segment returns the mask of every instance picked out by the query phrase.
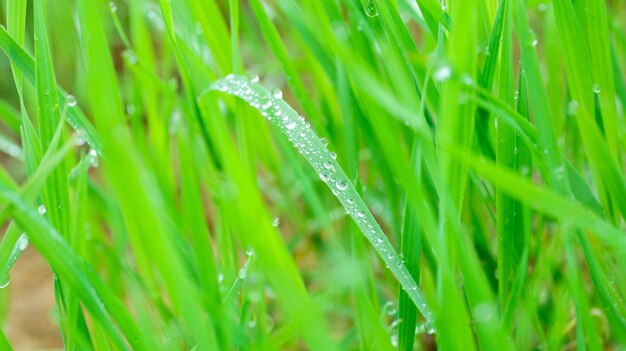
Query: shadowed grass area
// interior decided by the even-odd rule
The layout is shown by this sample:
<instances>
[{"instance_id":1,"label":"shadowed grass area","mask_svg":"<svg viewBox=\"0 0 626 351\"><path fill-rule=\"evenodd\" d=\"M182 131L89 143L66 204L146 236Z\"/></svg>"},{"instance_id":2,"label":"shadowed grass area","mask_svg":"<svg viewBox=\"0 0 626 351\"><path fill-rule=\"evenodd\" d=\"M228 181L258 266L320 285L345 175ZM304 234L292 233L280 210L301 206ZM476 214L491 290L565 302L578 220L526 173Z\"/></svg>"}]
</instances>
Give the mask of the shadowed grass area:
<instances>
[{"instance_id":1,"label":"shadowed grass area","mask_svg":"<svg viewBox=\"0 0 626 351\"><path fill-rule=\"evenodd\" d=\"M0 0L0 72L0 181L0 218L4 232L0 245L0 294L10 290L11 269L26 247L31 244L53 271L55 307L51 314L68 350L431 350L617 349L626 345L625 260L626 178L624 171L626 11L625 0L552 1L498 0L273 0L134 0L105 2L97 0ZM0 333L0 349L11 350L12 334Z\"/></svg>"}]
</instances>

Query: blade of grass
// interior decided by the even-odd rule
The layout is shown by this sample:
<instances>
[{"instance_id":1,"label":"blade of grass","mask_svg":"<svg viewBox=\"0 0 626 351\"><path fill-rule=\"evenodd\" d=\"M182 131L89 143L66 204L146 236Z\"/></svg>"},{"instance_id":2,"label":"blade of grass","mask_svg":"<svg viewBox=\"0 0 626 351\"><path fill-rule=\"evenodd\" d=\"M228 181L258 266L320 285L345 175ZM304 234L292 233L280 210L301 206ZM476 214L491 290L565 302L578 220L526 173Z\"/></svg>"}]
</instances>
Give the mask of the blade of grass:
<instances>
[{"instance_id":1,"label":"blade of grass","mask_svg":"<svg viewBox=\"0 0 626 351\"><path fill-rule=\"evenodd\" d=\"M112 60L109 54L107 41L98 12L96 1L83 1L78 4L82 31L83 52L87 66L87 81L91 104L97 126L107 147L107 157L106 173L119 200L125 223L129 231L134 254L146 278L152 285L154 277L151 267L154 263L160 278L164 280L166 289L177 311L188 326L193 340L199 344L201 348L215 348L215 334L207 328L206 314L197 307L200 299L198 290L191 280L190 274L183 260L184 256L177 249L175 239L180 237L175 229L167 224L167 217L163 216L163 199L151 176L143 169L138 168L138 156L128 150L133 150L129 133L124 124L124 116L118 84ZM147 257L159 257L154 262Z\"/></svg>"},{"instance_id":2,"label":"blade of grass","mask_svg":"<svg viewBox=\"0 0 626 351\"><path fill-rule=\"evenodd\" d=\"M13 215L18 224L27 231L30 241L46 259L54 270L78 293L86 308L103 326L116 347L122 350L128 350L119 331L108 314L103 300L101 300L98 289L94 288L84 270L80 258L73 252L69 246L51 226L14 191L4 184L0 184L0 198L14 206ZM135 347L142 349L133 337L126 339ZM130 325L119 324L128 332Z\"/></svg>"},{"instance_id":3,"label":"blade of grass","mask_svg":"<svg viewBox=\"0 0 626 351\"><path fill-rule=\"evenodd\" d=\"M71 127L78 133L85 138L86 142L100 154L102 153L101 143L98 135L94 127L89 121L80 108L75 105L74 97L68 94L58 87L58 102L59 106L68 106L66 118ZM0 26L0 47L30 83L36 85L36 77L35 61L8 33L4 27Z\"/></svg>"},{"instance_id":4,"label":"blade of grass","mask_svg":"<svg viewBox=\"0 0 626 351\"><path fill-rule=\"evenodd\" d=\"M297 114L289 105L282 100L282 92L277 91L271 92L257 83L250 82L247 78L239 76L231 76L216 82L210 89L226 92L241 98L252 106L260 110L270 122L277 124L283 133L287 135L294 145L313 167L344 207L379 254L388 267L394 274L400 283L429 323L432 322L432 315L427 306L426 301L397 253L339 165L336 160L336 156L331 154L317 135L305 124L304 119Z\"/></svg>"},{"instance_id":5,"label":"blade of grass","mask_svg":"<svg viewBox=\"0 0 626 351\"><path fill-rule=\"evenodd\" d=\"M515 269L519 267L526 244L524 225L524 212L519 203L498 191L496 202L498 241L498 256L499 288L498 292L501 310L503 311L511 293L513 278L516 274ZM511 2L503 1L504 12L503 17L503 43L501 57L499 93L502 100L513 106L515 102L513 66L512 13ZM496 128L496 160L499 166L509 168L515 171L519 171L518 158L519 149L517 131L503 123L497 123Z\"/></svg>"},{"instance_id":6,"label":"blade of grass","mask_svg":"<svg viewBox=\"0 0 626 351\"><path fill-rule=\"evenodd\" d=\"M7 14L7 31L16 42L20 45L24 45L27 5L27 0L6 0ZM11 68L18 93L22 97L22 85L23 83L22 74L14 62L11 60Z\"/></svg>"},{"instance_id":7,"label":"blade of grass","mask_svg":"<svg viewBox=\"0 0 626 351\"><path fill-rule=\"evenodd\" d=\"M21 122L21 118L19 112L12 107L7 101L0 100L0 119L11 128L12 131L18 134L20 129Z\"/></svg>"}]
</instances>

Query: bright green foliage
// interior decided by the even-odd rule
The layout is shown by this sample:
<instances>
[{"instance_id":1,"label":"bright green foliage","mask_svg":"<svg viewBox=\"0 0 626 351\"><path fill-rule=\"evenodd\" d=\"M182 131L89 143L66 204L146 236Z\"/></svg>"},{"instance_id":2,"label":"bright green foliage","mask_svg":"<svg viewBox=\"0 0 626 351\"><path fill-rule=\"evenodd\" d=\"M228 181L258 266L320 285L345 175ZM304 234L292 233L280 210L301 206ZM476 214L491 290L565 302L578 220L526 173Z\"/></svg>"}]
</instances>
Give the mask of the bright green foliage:
<instances>
[{"instance_id":1,"label":"bright green foliage","mask_svg":"<svg viewBox=\"0 0 626 351\"><path fill-rule=\"evenodd\" d=\"M624 169L626 86L626 3L622 0L537 0L272 0L134 0L106 2L94 0L0 0L0 71L0 192L0 287L11 290L10 278L29 245L50 265L54 281L55 310L50 314L61 332L59 345L71 350L428 350L434 347L450 350L618 349L626 345L626 258L626 176ZM0 334L0 349L10 350L14 335L9 328Z\"/></svg>"}]
</instances>

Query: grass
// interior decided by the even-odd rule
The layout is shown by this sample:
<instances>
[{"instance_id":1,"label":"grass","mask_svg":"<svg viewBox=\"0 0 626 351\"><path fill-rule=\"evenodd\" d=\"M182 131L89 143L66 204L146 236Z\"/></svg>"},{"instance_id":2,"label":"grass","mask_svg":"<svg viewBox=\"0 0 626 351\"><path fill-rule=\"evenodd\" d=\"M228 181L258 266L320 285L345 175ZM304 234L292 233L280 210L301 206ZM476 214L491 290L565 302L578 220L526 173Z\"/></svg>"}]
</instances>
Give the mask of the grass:
<instances>
[{"instance_id":1,"label":"grass","mask_svg":"<svg viewBox=\"0 0 626 351\"><path fill-rule=\"evenodd\" d=\"M29 244L53 271L55 305L53 317L62 337L58 346L73 350L227 350L303 349L328 350L619 349L626 345L625 264L626 175L623 168L626 39L624 1L422 0L259 1L132 0L107 3L94 0L1 0L0 40L2 80L0 84L0 213L4 234L0 243L0 300L6 305L13 266ZM0 335L1 350L19 344L8 327ZM0 318L7 324L6 306Z\"/></svg>"}]
</instances>

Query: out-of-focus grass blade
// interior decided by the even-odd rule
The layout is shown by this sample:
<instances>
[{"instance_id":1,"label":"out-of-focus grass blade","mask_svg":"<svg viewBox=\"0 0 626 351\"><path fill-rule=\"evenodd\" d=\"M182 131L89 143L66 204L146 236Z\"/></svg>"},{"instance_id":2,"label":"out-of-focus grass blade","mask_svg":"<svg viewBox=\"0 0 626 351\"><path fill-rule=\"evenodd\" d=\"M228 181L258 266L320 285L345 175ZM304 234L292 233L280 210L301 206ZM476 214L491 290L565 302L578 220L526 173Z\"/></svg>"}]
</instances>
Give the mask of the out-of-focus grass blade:
<instances>
[{"instance_id":1,"label":"out-of-focus grass blade","mask_svg":"<svg viewBox=\"0 0 626 351\"><path fill-rule=\"evenodd\" d=\"M576 114L578 126L590 163L593 175L597 182L600 199L604 202L604 216L613 219L613 215L609 201L614 201L622 216L626 216L626 179L620 169L621 159L618 149L611 151L611 147L617 148L616 142L611 142L611 135L617 131L611 131L606 140L595 120L595 94L601 94L601 88L595 84L591 75L591 60L584 40L580 40L583 34L572 3L568 1L557 0L553 2L556 21L565 53L564 61L572 96L580 104ZM607 293L604 267L600 266L586 237L581 232L579 241L585 254L595 288L600 298L604 310L612 321L622 321L613 325L618 329L617 334L624 337L623 311L626 310L622 299L618 298L613 292ZM602 57L602 53L595 53L596 60L608 61L609 57ZM614 125L616 121L611 121L611 110L607 107L606 111L610 116L606 122ZM594 328L593 324L587 317L586 328ZM608 47L604 51L601 47L597 49L608 55ZM611 104L615 103L614 96L610 96ZM588 334L595 332L586 330ZM603 37L596 40L604 41Z\"/></svg>"},{"instance_id":2,"label":"out-of-focus grass blade","mask_svg":"<svg viewBox=\"0 0 626 351\"><path fill-rule=\"evenodd\" d=\"M524 206L516 206L521 220L520 225L523 230L517 235L522 235L524 245L521 251L515 276L511 284L510 295L507 299L503 298L500 300L506 303L503 307L503 322L505 326L510 327L512 322L524 288L526 284L528 267L528 262L530 254L530 242L532 230L532 214L528 205ZM516 165L520 176L528 178L532 172L532 156L527 146L523 145L516 145L517 160ZM517 104L516 108L519 113L527 119L529 118L527 91L524 72L520 70L517 95ZM512 9L509 1L509 11Z\"/></svg>"},{"instance_id":3,"label":"out-of-focus grass blade","mask_svg":"<svg viewBox=\"0 0 626 351\"><path fill-rule=\"evenodd\" d=\"M524 212L520 203L498 191L496 196L497 216L498 246L499 297L502 310L510 297L515 271L520 265L526 245L524 226ZM504 7L502 19L503 23L502 47L499 90L501 99L511 106L515 104L513 60L512 20L512 13L511 2L505 0L499 5ZM519 149L524 145L518 145L518 136L516 131L505 123L498 123L496 127L496 161L500 167L510 168L514 171L519 171Z\"/></svg>"},{"instance_id":4,"label":"out-of-focus grass blade","mask_svg":"<svg viewBox=\"0 0 626 351\"><path fill-rule=\"evenodd\" d=\"M407 268L415 281L419 283L421 264L420 265L421 251L421 237L419 221L419 216L416 211L416 206L412 203L412 199L408 195L405 200L404 216L401 241L401 254L403 255ZM404 291L400 291L399 295L398 310L398 317L401 322L399 326L398 335L398 349L402 351L409 351L413 350L417 320L417 310L410 298ZM412 152L412 163L416 171L415 177L419 180L422 178L421 169L421 156L420 147L417 140L415 140Z\"/></svg>"},{"instance_id":5,"label":"out-of-focus grass blade","mask_svg":"<svg viewBox=\"0 0 626 351\"><path fill-rule=\"evenodd\" d=\"M51 142L61 118L57 89L48 42L42 0L36 0L34 4L35 22L36 82L39 113L40 139L42 151L46 153L48 146ZM69 208L69 189L66 162L61 162L56 170L51 173L44 188L43 199L49 217L53 226L66 238L69 234L70 227ZM61 142L63 142L63 132L61 132Z\"/></svg>"},{"instance_id":6,"label":"out-of-focus grass blade","mask_svg":"<svg viewBox=\"0 0 626 351\"><path fill-rule=\"evenodd\" d=\"M319 113L311 100L301 77L291 59L276 28L269 18L265 8L260 0L251 0L250 4L259 24L262 33L266 41L274 54L282 64L283 70L285 73L290 87L294 92L295 96L302 105L307 115L317 117Z\"/></svg>"},{"instance_id":7,"label":"out-of-focus grass blade","mask_svg":"<svg viewBox=\"0 0 626 351\"><path fill-rule=\"evenodd\" d=\"M369 210L339 165L336 160L336 154L329 152L324 144L316 134L307 125L303 117L299 116L282 98L282 92L278 91L271 92L256 82L250 82L246 77L238 76L230 76L225 79L219 80L209 89L225 92L240 97L252 106L256 108L271 122L277 125L313 167L320 177L328 186L350 215L373 246L429 323L432 323L432 315L422 294L399 256L387 238Z\"/></svg>"},{"instance_id":8,"label":"out-of-focus grass blade","mask_svg":"<svg viewBox=\"0 0 626 351\"><path fill-rule=\"evenodd\" d=\"M36 0L33 5L34 11L35 71L35 75L38 109L39 134L42 152L46 152L50 144L61 119L61 115L56 82L48 40L48 35L44 15L43 0ZM63 159L46 180L42 194L42 198L50 223L66 241L70 234L70 209L68 175L66 163ZM76 325L74 320L70 320L67 314L69 306L78 304L68 287L63 281L55 280L54 288L58 306L62 316L61 321L61 329L65 336L64 341L67 348L74 348L75 340L73 331ZM60 137L63 142L63 130L61 129Z\"/></svg>"},{"instance_id":9,"label":"out-of-focus grass blade","mask_svg":"<svg viewBox=\"0 0 626 351\"><path fill-rule=\"evenodd\" d=\"M0 184L0 198L14 207L11 214L19 224L29 234L29 239L50 265L64 281L76 291L87 309L104 327L112 341L120 350L128 350L121 334L111 318L99 293L98 289L93 286L84 270L82 261L57 232L37 211L29 206L18 193L5 184ZM128 342L134 347L142 348L129 329L131 326L123 323L118 325L126 334ZM114 307L109 304L109 308Z\"/></svg>"},{"instance_id":10,"label":"out-of-focus grass blade","mask_svg":"<svg viewBox=\"0 0 626 351\"><path fill-rule=\"evenodd\" d=\"M7 351L13 351L13 349L3 330L0 330L0 349Z\"/></svg>"},{"instance_id":11,"label":"out-of-focus grass blade","mask_svg":"<svg viewBox=\"0 0 626 351\"><path fill-rule=\"evenodd\" d=\"M102 153L101 143L98 135L95 129L79 107L75 105L74 98L59 88L58 102L60 106L68 106L66 117L68 122L72 128L85 138L86 142L100 154ZM35 85L36 81L35 76L35 64L34 60L8 33L4 27L0 26L0 47L20 71L29 82Z\"/></svg>"},{"instance_id":12,"label":"out-of-focus grass blade","mask_svg":"<svg viewBox=\"0 0 626 351\"><path fill-rule=\"evenodd\" d=\"M7 31L15 40L19 45L23 45L25 37L25 30L27 7L27 0L6 0L7 16ZM14 62L11 61L11 66L17 90L22 99L22 74Z\"/></svg>"},{"instance_id":13,"label":"out-of-focus grass blade","mask_svg":"<svg viewBox=\"0 0 626 351\"><path fill-rule=\"evenodd\" d=\"M500 168L480 157L466 158L474 171L501 188L508 194L534 209L552 217L563 223L568 223L579 229L592 232L608 246L622 251L626 247L626 239L620 230L590 210L576 202L572 202L566 197L544 187L540 187L528 180L522 178L510 171ZM461 152L455 152L460 158Z\"/></svg>"},{"instance_id":14,"label":"out-of-focus grass blade","mask_svg":"<svg viewBox=\"0 0 626 351\"><path fill-rule=\"evenodd\" d=\"M29 170L30 176L29 182L21 189L21 195L28 201L32 203L41 192L44 186L46 180L50 174L65 157L73 144L67 143L57 150L60 140L60 133L62 125L59 123L58 127L46 153L40 163L38 154L34 155L33 153L38 152L39 144L36 142L37 151L30 150L31 157L36 159L36 166ZM28 243L28 239L19 226L12 222L9 225L0 243L0 264L2 268L0 270L0 285L7 285L10 281L10 271L13 265ZM15 188L17 186L12 179L2 167L2 182ZM8 207L0 211L0 222L4 221L8 215Z\"/></svg>"},{"instance_id":15,"label":"out-of-focus grass blade","mask_svg":"<svg viewBox=\"0 0 626 351\"><path fill-rule=\"evenodd\" d=\"M23 154L22 150L19 145L17 145L14 141L9 139L6 135L0 135L0 151L11 157L19 160L23 160Z\"/></svg>"},{"instance_id":16,"label":"out-of-focus grass blade","mask_svg":"<svg viewBox=\"0 0 626 351\"><path fill-rule=\"evenodd\" d=\"M534 87L528 90L529 101L535 116L537 116L534 123L537 125L538 137L542 150L545 154L546 165L550 170L547 180L549 184L560 192L567 192L568 188L568 179L564 176L564 162L562 154L557 145L556 136L553 125L553 120L549 118L551 110L545 86L543 81L538 58L534 46L535 38L532 37L527 18L525 4L523 0L515 0L514 3L515 8L514 12L517 25L516 27L520 42L520 49L522 58L522 62L528 87Z\"/></svg>"},{"instance_id":17,"label":"out-of-focus grass blade","mask_svg":"<svg viewBox=\"0 0 626 351\"><path fill-rule=\"evenodd\" d=\"M407 195L405 199L404 215L401 236L401 253L406 261L406 265L414 280L418 283L420 279L422 242L421 237L421 229L419 223L419 216L417 212L417 207L414 202L415 197ZM413 349L415 338L415 332L417 321L417 310L411 302L409 297L402 289L399 293L398 309L399 309L398 317L401 322L398 331L398 350L409 351ZM415 172L415 177L418 181L418 186L420 186L423 178L422 169L422 159L421 144L415 135L411 153L411 165ZM422 98L420 102L420 107L419 114L423 116L425 109L426 99ZM427 77L426 82L423 86L427 88L429 79ZM424 90L425 95L428 90Z\"/></svg>"},{"instance_id":18,"label":"out-of-focus grass blade","mask_svg":"<svg viewBox=\"0 0 626 351\"><path fill-rule=\"evenodd\" d=\"M556 21L565 53L564 58L565 67L572 96L577 101L579 108L576 114L578 126L594 176L598 185L598 191L601 201L605 202L606 197L613 200L624 218L626 215L626 178L620 168L621 158L615 156L617 150L611 150L611 147L616 148L616 141L606 140L595 121L595 93L602 94L601 87L596 86L591 75L592 69L588 51L582 39L583 35L572 3L565 0L557 0L553 2ZM607 118L607 127L615 126L615 122ZM607 215L611 215L608 204L603 203ZM614 96L611 96L611 104L615 103ZM609 135L613 135L616 131L612 130ZM611 116L609 110L606 115Z\"/></svg>"},{"instance_id":19,"label":"out-of-focus grass blade","mask_svg":"<svg viewBox=\"0 0 626 351\"><path fill-rule=\"evenodd\" d=\"M593 92L597 94L602 112L602 122L604 126L604 134L606 137L609 148L618 165L623 162L620 155L619 136L619 123L615 100L615 76L611 60L611 53L608 20L606 8L606 2L602 0L589 0L585 6L585 10L581 14L584 18L586 33L586 43L590 58L594 86L592 88ZM579 67L579 71L585 68Z\"/></svg>"},{"instance_id":20,"label":"out-of-focus grass blade","mask_svg":"<svg viewBox=\"0 0 626 351\"><path fill-rule=\"evenodd\" d=\"M13 132L19 135L19 128L21 123L21 119L18 111L13 108L7 101L0 100L0 119L10 127Z\"/></svg>"},{"instance_id":21,"label":"out-of-focus grass blade","mask_svg":"<svg viewBox=\"0 0 626 351\"><path fill-rule=\"evenodd\" d=\"M141 160L133 148L130 134L126 126L124 111L117 77L103 25L99 16L98 3L93 0L85 0L78 4L84 56L87 70L86 78L91 105L97 126L107 147L105 171L117 197L139 269L149 285L155 284L156 277L163 282L176 314L180 316L189 329L189 338L198 344L201 349L216 348L215 333L207 327L210 323L204 310L199 308L201 298L197 287L192 280L191 272L187 265L188 259L180 245L181 241L177 228L171 225L169 217L164 209L164 197L151 173L141 166Z\"/></svg>"}]
</instances>

